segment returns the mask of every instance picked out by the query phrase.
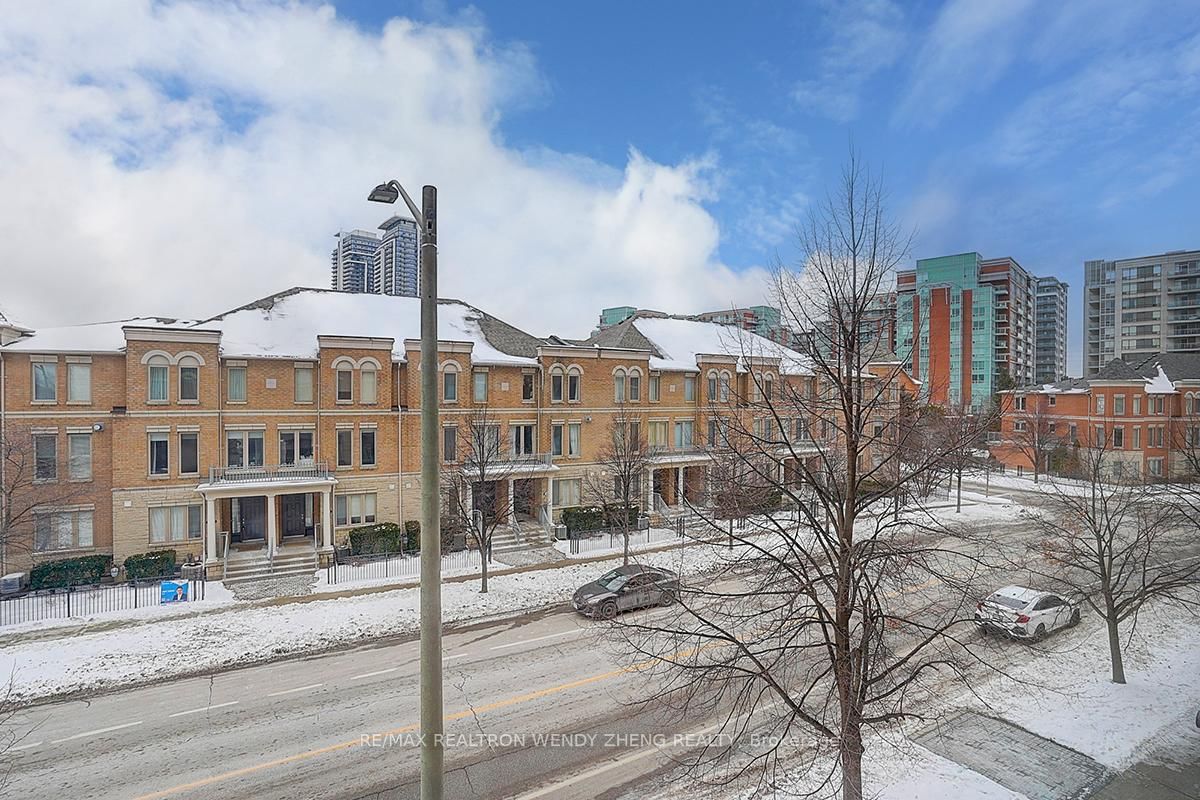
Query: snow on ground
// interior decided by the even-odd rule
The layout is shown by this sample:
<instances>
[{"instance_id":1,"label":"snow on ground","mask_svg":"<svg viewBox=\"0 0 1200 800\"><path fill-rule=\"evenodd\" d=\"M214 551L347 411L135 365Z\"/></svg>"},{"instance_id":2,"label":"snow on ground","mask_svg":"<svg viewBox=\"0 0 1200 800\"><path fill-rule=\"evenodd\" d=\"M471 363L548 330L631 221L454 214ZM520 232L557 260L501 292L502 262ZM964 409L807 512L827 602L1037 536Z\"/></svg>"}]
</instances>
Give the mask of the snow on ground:
<instances>
[{"instance_id":1,"label":"snow on ground","mask_svg":"<svg viewBox=\"0 0 1200 800\"><path fill-rule=\"evenodd\" d=\"M416 632L419 620L419 589L411 588L352 597L240 608L46 640L19 641L0 647L0 674L12 676L12 698L21 701L84 690L94 690L258 662L292 654L321 651L381 637ZM612 564L584 564L494 577L485 596L479 593L477 582L444 584L442 598L445 622L451 623L566 602L574 589L604 573ZM671 568L685 575L702 572L720 563L731 551L704 545L691 545L668 552L647 554L639 561Z\"/></svg>"},{"instance_id":2,"label":"snow on ground","mask_svg":"<svg viewBox=\"0 0 1200 800\"><path fill-rule=\"evenodd\" d=\"M958 800L1026 800L1025 795L1016 793L965 767L908 741L895 745L876 740L874 744L875 753L864 764L864 782L873 797L883 800L929 800L933 798L954 798Z\"/></svg>"}]
</instances>

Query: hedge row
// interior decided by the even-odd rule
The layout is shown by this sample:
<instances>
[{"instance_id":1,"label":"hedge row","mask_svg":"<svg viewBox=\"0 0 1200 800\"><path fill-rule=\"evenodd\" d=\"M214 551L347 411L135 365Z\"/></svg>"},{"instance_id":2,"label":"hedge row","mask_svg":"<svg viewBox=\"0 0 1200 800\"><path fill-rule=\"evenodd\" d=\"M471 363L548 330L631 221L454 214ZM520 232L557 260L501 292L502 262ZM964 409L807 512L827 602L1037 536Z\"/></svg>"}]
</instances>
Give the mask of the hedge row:
<instances>
[{"instance_id":1,"label":"hedge row","mask_svg":"<svg viewBox=\"0 0 1200 800\"><path fill-rule=\"evenodd\" d=\"M176 552L172 550L164 550L132 555L124 560L125 577L129 580L135 580L145 578L154 578L174 575L176 563Z\"/></svg>"},{"instance_id":2,"label":"hedge row","mask_svg":"<svg viewBox=\"0 0 1200 800\"><path fill-rule=\"evenodd\" d=\"M603 507L597 506L580 506L564 508L561 513L561 523L566 526L568 533L590 531L620 527L623 514L630 527L636 527L639 514L639 507L635 506L622 507L618 506Z\"/></svg>"},{"instance_id":3,"label":"hedge row","mask_svg":"<svg viewBox=\"0 0 1200 800\"><path fill-rule=\"evenodd\" d=\"M34 566L30 572L30 585L32 589L57 588L64 588L72 586L99 583L102 578L108 574L112 559L110 555L92 555L41 563Z\"/></svg>"},{"instance_id":4,"label":"hedge row","mask_svg":"<svg viewBox=\"0 0 1200 800\"><path fill-rule=\"evenodd\" d=\"M355 555L383 553L397 553L405 549L405 530L395 523L385 522L352 529L348 535L351 554Z\"/></svg>"}]
</instances>

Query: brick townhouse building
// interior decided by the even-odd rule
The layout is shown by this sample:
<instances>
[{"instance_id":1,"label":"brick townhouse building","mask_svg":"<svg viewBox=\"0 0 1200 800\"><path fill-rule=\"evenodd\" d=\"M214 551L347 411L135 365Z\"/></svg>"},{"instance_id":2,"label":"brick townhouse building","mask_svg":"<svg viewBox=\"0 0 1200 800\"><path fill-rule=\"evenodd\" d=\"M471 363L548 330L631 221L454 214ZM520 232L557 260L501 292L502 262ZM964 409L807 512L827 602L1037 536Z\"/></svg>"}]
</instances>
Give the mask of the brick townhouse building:
<instances>
[{"instance_id":1,"label":"brick townhouse building","mask_svg":"<svg viewBox=\"0 0 1200 800\"><path fill-rule=\"evenodd\" d=\"M1093 377L1024 387L1002 393L1008 398L1003 406L1001 428L990 448L993 459L1020 472L1032 470L1034 455L1042 459L1041 472L1049 461L1067 464L1078 449L1102 450L1112 476L1128 479L1166 479L1195 478L1196 457L1200 452L1200 354L1163 353L1130 361L1114 358Z\"/></svg>"},{"instance_id":2,"label":"brick townhouse building","mask_svg":"<svg viewBox=\"0 0 1200 800\"><path fill-rule=\"evenodd\" d=\"M0 434L9 442L27 441L36 478L29 490L48 492L21 545L9 541L3 555L5 573L44 560L96 553L111 554L118 564L130 555L167 548L215 567L232 552L266 558L298 552L317 564L357 525L419 519L419 299L297 288L278 293L207 320L187 322L150 318L31 331L11 324L0 329ZM711 455L705 446L725 415L755 413L751 399L778 381L813 382L802 356L752 333L694 320L638 315L584 340L534 337L458 300L439 301L438 360L443 463L459 462L461 431L484 420L504 444L510 468L485 494L509 493L516 527L544 535L563 508L589 503L585 478L595 471L615 416L632 414L651 450L641 488L641 508L660 514L705 494ZM779 433L797 441L798 454L815 434L807 420Z\"/></svg>"}]
</instances>

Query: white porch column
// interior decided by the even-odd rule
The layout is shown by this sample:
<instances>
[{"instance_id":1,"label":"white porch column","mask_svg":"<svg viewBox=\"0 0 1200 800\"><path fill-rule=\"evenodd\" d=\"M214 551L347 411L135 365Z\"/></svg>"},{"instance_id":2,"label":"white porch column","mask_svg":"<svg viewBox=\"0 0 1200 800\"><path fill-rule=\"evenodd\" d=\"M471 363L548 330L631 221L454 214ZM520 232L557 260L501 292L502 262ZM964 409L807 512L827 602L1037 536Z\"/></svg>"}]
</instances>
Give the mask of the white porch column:
<instances>
[{"instance_id":1,"label":"white porch column","mask_svg":"<svg viewBox=\"0 0 1200 800\"><path fill-rule=\"evenodd\" d=\"M324 550L332 550L333 546L333 512L334 498L333 487L329 486L322 494L322 535L321 548Z\"/></svg>"},{"instance_id":2,"label":"white porch column","mask_svg":"<svg viewBox=\"0 0 1200 800\"><path fill-rule=\"evenodd\" d=\"M546 517L545 524L548 526L553 526L553 513L554 507L553 503L552 478L545 478L544 490L545 496L545 500L544 504L546 511Z\"/></svg>"},{"instance_id":3,"label":"white porch column","mask_svg":"<svg viewBox=\"0 0 1200 800\"><path fill-rule=\"evenodd\" d=\"M217 520L215 499L210 495L205 497L206 530L205 543L205 563L210 563L214 561L221 555L218 551L217 534L216 526Z\"/></svg>"},{"instance_id":4,"label":"white porch column","mask_svg":"<svg viewBox=\"0 0 1200 800\"><path fill-rule=\"evenodd\" d=\"M643 473L642 481L643 512L648 515L655 510L652 505L653 468L646 468Z\"/></svg>"},{"instance_id":5,"label":"white porch column","mask_svg":"<svg viewBox=\"0 0 1200 800\"><path fill-rule=\"evenodd\" d=\"M675 505L679 506L684 504L684 475L685 467L679 466L677 469L677 488L675 501Z\"/></svg>"},{"instance_id":6,"label":"white porch column","mask_svg":"<svg viewBox=\"0 0 1200 800\"><path fill-rule=\"evenodd\" d=\"M514 489L515 479L509 479L507 483L508 485L508 503L509 517L510 521L516 521L514 498L515 493Z\"/></svg>"},{"instance_id":7,"label":"white porch column","mask_svg":"<svg viewBox=\"0 0 1200 800\"><path fill-rule=\"evenodd\" d=\"M269 556L273 556L277 549L277 532L276 495L272 494L268 494L266 498L267 520L267 551Z\"/></svg>"}]
</instances>

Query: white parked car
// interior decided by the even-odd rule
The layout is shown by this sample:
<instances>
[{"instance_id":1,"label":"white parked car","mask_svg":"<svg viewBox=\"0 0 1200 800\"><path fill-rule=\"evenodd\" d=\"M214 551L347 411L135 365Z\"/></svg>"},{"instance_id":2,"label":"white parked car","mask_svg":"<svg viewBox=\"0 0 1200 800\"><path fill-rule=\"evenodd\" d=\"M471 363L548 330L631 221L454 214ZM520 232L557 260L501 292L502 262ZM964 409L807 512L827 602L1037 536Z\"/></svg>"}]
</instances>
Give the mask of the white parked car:
<instances>
[{"instance_id":1,"label":"white parked car","mask_svg":"<svg viewBox=\"0 0 1200 800\"><path fill-rule=\"evenodd\" d=\"M1001 588L977 605L974 621L985 633L1000 632L1019 639L1040 640L1058 628L1075 626L1080 620L1080 611L1075 605L1060 595L1013 585Z\"/></svg>"}]
</instances>

